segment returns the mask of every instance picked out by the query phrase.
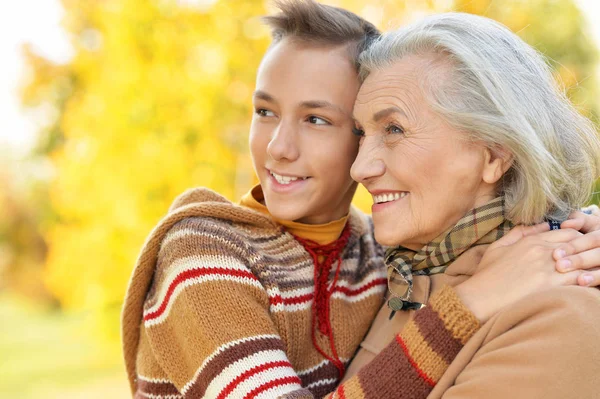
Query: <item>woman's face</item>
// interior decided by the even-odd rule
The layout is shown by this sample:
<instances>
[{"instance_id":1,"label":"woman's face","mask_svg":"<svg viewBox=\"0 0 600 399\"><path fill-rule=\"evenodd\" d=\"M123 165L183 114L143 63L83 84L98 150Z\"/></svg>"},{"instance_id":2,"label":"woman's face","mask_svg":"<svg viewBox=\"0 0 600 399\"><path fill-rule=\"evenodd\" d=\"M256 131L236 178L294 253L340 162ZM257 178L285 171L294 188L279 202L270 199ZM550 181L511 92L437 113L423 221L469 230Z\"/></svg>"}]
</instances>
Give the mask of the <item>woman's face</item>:
<instances>
[{"instance_id":1,"label":"woman's face","mask_svg":"<svg viewBox=\"0 0 600 399\"><path fill-rule=\"evenodd\" d=\"M347 214L356 186L350 175L350 168L358 150L358 138L352 134L353 125L352 111L359 85L357 74L344 48L322 48L294 42L285 39L267 52L259 69L253 99L255 109L250 132L250 147L255 169L263 189L266 206L275 218L314 224L326 223L340 218Z\"/></svg>"},{"instance_id":2,"label":"woman's face","mask_svg":"<svg viewBox=\"0 0 600 399\"><path fill-rule=\"evenodd\" d=\"M429 70L428 80L434 84L448 77L446 66L439 66L431 72L429 66L433 58L425 56L408 56L387 68L371 73L360 89L355 103L354 114L358 129L363 131L358 155L351 172L353 178L364 185L372 195L374 202L372 209L376 240L385 246L400 245L417 250L455 224L467 211L488 201L494 197L496 179L490 179L491 168L494 164L491 153L482 145L469 141L466 134L450 126L430 109L423 95L419 77Z\"/></svg>"}]
</instances>

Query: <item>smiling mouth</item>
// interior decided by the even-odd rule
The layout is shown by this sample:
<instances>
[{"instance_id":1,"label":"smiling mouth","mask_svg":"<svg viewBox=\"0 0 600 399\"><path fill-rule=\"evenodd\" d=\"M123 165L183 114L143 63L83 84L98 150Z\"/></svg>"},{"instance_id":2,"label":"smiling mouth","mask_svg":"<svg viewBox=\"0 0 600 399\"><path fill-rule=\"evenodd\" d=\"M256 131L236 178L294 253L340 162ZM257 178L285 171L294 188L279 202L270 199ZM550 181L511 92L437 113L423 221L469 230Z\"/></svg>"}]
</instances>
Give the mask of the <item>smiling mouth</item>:
<instances>
[{"instance_id":1,"label":"smiling mouth","mask_svg":"<svg viewBox=\"0 0 600 399\"><path fill-rule=\"evenodd\" d=\"M393 192L395 193L380 194L376 195L372 195L374 204L378 204L396 201L408 195L408 192Z\"/></svg>"},{"instance_id":2,"label":"smiling mouth","mask_svg":"<svg viewBox=\"0 0 600 399\"><path fill-rule=\"evenodd\" d=\"M279 184L286 185L299 180L302 181L307 179L310 177L303 177L289 176L281 175L269 170L270 175L274 177L275 179Z\"/></svg>"}]
</instances>

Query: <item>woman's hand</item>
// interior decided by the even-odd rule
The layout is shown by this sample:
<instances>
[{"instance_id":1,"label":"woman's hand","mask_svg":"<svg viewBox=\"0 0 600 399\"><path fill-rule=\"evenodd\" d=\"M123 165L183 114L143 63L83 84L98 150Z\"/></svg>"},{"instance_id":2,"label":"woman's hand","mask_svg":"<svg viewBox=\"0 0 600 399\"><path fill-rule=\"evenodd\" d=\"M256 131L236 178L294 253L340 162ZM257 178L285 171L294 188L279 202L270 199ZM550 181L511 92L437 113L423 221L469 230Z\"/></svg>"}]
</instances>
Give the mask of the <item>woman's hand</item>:
<instances>
[{"instance_id":1,"label":"woman's hand","mask_svg":"<svg viewBox=\"0 0 600 399\"><path fill-rule=\"evenodd\" d=\"M571 228L550 231L547 223L527 227L518 226L487 249L480 263L479 271L466 281L455 287L457 293L461 299L480 321L484 322L503 308L512 304L530 294L561 285L577 285L579 276L583 276L583 271L600 265L600 253L596 248L600 243L600 234L595 231L585 235ZM572 267L567 271L557 272L554 252L561 249L570 255L561 257L572 261Z\"/></svg>"}]
</instances>

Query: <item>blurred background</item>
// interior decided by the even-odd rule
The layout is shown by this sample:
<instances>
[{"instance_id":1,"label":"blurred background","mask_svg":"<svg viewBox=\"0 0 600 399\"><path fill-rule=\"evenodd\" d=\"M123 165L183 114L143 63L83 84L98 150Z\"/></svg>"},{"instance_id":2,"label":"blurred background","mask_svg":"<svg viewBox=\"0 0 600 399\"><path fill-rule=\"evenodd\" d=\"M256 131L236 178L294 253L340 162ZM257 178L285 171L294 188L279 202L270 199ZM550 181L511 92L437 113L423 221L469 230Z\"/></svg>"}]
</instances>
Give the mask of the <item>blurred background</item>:
<instances>
[{"instance_id":1,"label":"blurred background","mask_svg":"<svg viewBox=\"0 0 600 399\"><path fill-rule=\"evenodd\" d=\"M0 398L127 398L128 391L119 349L119 313L128 278L145 237L167 209L174 197L190 186L208 186L235 200L255 182L248 151L247 138L255 71L270 39L258 18L271 10L268 2L260 0L21 0L0 5ZM485 15L506 25L547 56L556 74L581 112L598 122L600 9L595 0L328 0L322 2L348 8L387 30L432 13L455 10ZM371 199L361 191L355 203L368 212Z\"/></svg>"}]
</instances>

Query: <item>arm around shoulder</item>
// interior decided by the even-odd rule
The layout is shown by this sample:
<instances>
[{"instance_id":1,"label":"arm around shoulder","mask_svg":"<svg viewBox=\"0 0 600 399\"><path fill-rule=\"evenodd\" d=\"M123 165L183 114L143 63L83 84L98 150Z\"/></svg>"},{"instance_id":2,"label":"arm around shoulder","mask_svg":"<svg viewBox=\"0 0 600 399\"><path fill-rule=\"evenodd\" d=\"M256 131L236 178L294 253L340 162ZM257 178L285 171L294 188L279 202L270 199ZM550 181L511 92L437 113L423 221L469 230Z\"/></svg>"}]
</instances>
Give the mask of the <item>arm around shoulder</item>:
<instances>
[{"instance_id":1,"label":"arm around shoulder","mask_svg":"<svg viewBox=\"0 0 600 399\"><path fill-rule=\"evenodd\" d=\"M431 397L448 399L503 398L521 399L538 397L549 398L590 398L597 397L600 380L597 365L600 354L600 291L593 288L571 287L560 287L529 296L490 319L465 347L460 359L453 365L433 392Z\"/></svg>"},{"instance_id":2,"label":"arm around shoulder","mask_svg":"<svg viewBox=\"0 0 600 399\"><path fill-rule=\"evenodd\" d=\"M479 324L476 318L462 303L452 288L446 286L439 292L432 296L427 306L417 312L390 344L381 351L370 363L365 366L354 376L337 388L330 398L365 399L386 398L411 399L426 398L445 372L449 365L465 344L479 329Z\"/></svg>"}]
</instances>

